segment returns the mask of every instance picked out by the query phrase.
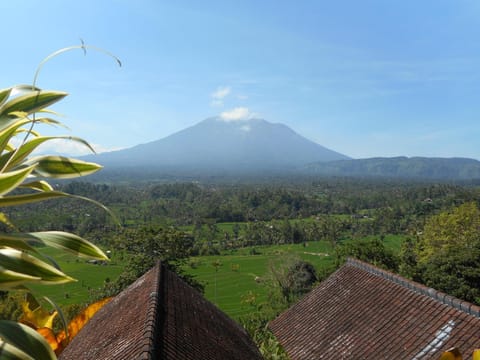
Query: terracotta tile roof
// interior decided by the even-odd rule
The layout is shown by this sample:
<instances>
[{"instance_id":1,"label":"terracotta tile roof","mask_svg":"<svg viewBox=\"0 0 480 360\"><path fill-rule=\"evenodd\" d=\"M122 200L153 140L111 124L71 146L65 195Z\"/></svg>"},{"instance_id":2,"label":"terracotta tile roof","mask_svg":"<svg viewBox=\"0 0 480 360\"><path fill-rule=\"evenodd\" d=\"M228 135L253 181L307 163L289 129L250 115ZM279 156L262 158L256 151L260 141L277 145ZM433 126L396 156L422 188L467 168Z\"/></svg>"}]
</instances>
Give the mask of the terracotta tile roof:
<instances>
[{"instance_id":1,"label":"terracotta tile roof","mask_svg":"<svg viewBox=\"0 0 480 360\"><path fill-rule=\"evenodd\" d=\"M480 348L480 308L476 306L406 279L358 260L348 259L345 265L338 270L293 306L271 322L269 326L292 360L301 359L400 359L438 359L443 351L455 346L460 349L465 359L471 359L474 348Z\"/></svg>"},{"instance_id":2,"label":"terracotta tile roof","mask_svg":"<svg viewBox=\"0 0 480 360\"><path fill-rule=\"evenodd\" d=\"M227 316L195 290L185 283L175 274L164 267L159 263L100 310L87 324L73 340L60 356L61 360L113 359L117 360L126 359L172 359L197 360L231 359L246 360L262 358L258 350L243 328Z\"/></svg>"}]
</instances>

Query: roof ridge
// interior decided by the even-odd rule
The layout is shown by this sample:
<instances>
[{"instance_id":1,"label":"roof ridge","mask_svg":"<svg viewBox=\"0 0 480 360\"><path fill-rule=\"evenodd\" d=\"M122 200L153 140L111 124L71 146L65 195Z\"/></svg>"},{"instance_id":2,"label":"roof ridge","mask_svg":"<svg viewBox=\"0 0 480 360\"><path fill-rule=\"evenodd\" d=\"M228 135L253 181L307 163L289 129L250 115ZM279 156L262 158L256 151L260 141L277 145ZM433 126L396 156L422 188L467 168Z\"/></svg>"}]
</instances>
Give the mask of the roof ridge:
<instances>
[{"instance_id":1,"label":"roof ridge","mask_svg":"<svg viewBox=\"0 0 480 360\"><path fill-rule=\"evenodd\" d=\"M162 270L162 264L158 260L154 268L156 280L154 281L155 287L149 294L148 306L147 310L146 315L145 327L143 333L143 339L142 352L138 359L139 360L151 360L156 358L155 353L155 344L157 332L158 301L160 296L160 285L163 271Z\"/></svg>"},{"instance_id":2,"label":"roof ridge","mask_svg":"<svg viewBox=\"0 0 480 360\"><path fill-rule=\"evenodd\" d=\"M480 318L480 307L467 301L460 299L414 281L403 277L387 270L381 269L371 264L354 258L348 257L345 265L349 265L363 270L397 284L414 292L428 297L441 303L470 315Z\"/></svg>"}]
</instances>

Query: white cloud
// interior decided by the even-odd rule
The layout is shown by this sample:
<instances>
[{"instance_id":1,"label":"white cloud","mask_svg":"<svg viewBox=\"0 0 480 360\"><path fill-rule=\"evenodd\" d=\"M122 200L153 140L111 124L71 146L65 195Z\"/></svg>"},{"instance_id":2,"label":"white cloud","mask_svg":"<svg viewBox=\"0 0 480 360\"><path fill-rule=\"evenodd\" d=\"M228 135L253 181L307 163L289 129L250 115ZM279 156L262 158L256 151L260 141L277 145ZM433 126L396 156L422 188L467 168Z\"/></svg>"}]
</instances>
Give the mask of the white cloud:
<instances>
[{"instance_id":1,"label":"white cloud","mask_svg":"<svg viewBox=\"0 0 480 360\"><path fill-rule=\"evenodd\" d=\"M91 150L87 147L79 142L71 141L63 139L55 139L42 144L36 151L37 154L59 154L71 156L80 156L85 155L92 154ZM97 153L119 150L122 148L107 148L101 145L97 144L91 144Z\"/></svg>"},{"instance_id":2,"label":"white cloud","mask_svg":"<svg viewBox=\"0 0 480 360\"><path fill-rule=\"evenodd\" d=\"M238 107L229 111L221 112L220 117L223 121L227 122L236 121L246 120L251 118L253 114L250 112L248 108L244 107Z\"/></svg>"},{"instance_id":3,"label":"white cloud","mask_svg":"<svg viewBox=\"0 0 480 360\"><path fill-rule=\"evenodd\" d=\"M210 95L212 99L211 103L211 106L223 106L223 99L227 97L231 92L231 88L228 86L224 86L222 87L218 87L216 91L215 91Z\"/></svg>"},{"instance_id":4,"label":"white cloud","mask_svg":"<svg viewBox=\"0 0 480 360\"><path fill-rule=\"evenodd\" d=\"M213 99L220 100L224 98L230 94L231 90L231 88L227 86L223 87L218 87L216 91L211 94L211 96Z\"/></svg>"},{"instance_id":5,"label":"white cloud","mask_svg":"<svg viewBox=\"0 0 480 360\"><path fill-rule=\"evenodd\" d=\"M99 144L91 144L97 153L101 153L115 151L122 150L126 148L127 147L112 147L108 148L103 146Z\"/></svg>"}]
</instances>

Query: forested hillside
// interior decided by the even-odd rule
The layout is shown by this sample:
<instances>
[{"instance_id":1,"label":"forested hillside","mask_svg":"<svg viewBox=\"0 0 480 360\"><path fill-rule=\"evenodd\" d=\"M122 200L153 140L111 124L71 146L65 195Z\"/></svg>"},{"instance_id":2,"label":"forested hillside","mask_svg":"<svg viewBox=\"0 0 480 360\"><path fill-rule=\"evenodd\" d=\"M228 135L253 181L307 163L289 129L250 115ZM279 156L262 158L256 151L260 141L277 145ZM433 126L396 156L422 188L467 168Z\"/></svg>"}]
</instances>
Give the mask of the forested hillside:
<instances>
[{"instance_id":1,"label":"forested hillside","mask_svg":"<svg viewBox=\"0 0 480 360\"><path fill-rule=\"evenodd\" d=\"M74 199L38 203L8 209L7 215L21 231L31 231L57 229L74 232L91 240L108 251L112 260L96 278L85 277L80 284L65 287L48 295L65 306L67 314L74 313L78 308L75 301L86 303L105 296L116 294L146 271L160 259L246 327L266 353L281 354L281 350L265 327L266 323L341 264L346 256L353 256L391 270L438 289L479 304L480 297L475 285L480 279L480 237L478 233L480 188L473 184L430 183L426 182L340 178L278 178L273 181L225 182L143 182L116 184L97 184L85 182L70 182L57 184L57 189L79 196L88 196L108 206L120 221L119 227L103 209L90 203ZM19 312L18 308L7 295L0 310L6 317ZM78 268L80 280L84 274L78 261L60 259L62 266ZM13 231L5 226L6 233Z\"/></svg>"},{"instance_id":2,"label":"forested hillside","mask_svg":"<svg viewBox=\"0 0 480 360\"><path fill-rule=\"evenodd\" d=\"M413 229L429 215L458 204L478 199L478 187L441 183L412 182L331 178L333 179L295 181L290 180L273 184L216 184L190 182L113 185L73 182L57 186L59 190L82 196L88 195L109 207L125 227L135 227L146 225L184 226L233 222L249 224L264 221L294 219L317 218L335 215L363 234L399 233ZM72 199L39 203L8 210L10 217L24 230L34 231L41 224L51 228L60 227L84 234L94 230L108 229L113 222L104 211L91 204ZM68 211L74 208L83 210L79 212Z\"/></svg>"},{"instance_id":3,"label":"forested hillside","mask_svg":"<svg viewBox=\"0 0 480 360\"><path fill-rule=\"evenodd\" d=\"M316 174L320 174L333 176L379 177L404 179L459 180L480 179L480 163L478 160L465 158L451 158L401 157L385 158L379 157L375 158L349 160L345 160L322 163L319 162L310 164L306 167L306 171Z\"/></svg>"}]
</instances>

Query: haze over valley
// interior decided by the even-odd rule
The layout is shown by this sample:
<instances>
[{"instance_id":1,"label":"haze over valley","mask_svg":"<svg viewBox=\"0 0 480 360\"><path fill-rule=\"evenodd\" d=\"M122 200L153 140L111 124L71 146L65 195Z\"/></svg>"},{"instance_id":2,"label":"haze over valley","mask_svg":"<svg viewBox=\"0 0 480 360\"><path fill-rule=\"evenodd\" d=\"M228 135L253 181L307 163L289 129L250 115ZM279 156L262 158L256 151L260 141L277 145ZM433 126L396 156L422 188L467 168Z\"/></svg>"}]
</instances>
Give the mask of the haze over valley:
<instances>
[{"instance_id":1,"label":"haze over valley","mask_svg":"<svg viewBox=\"0 0 480 360\"><path fill-rule=\"evenodd\" d=\"M279 175L305 175L367 177L381 177L407 179L432 179L455 180L480 179L480 162L474 159L456 158L396 157L391 158L379 157L368 159L354 159L309 140L285 125L255 118L230 121L217 117L211 117L162 139L121 150L85 157L85 159L99 163L109 170L116 172L143 171L154 172L157 176L174 175L192 176L201 175L264 175L273 173Z\"/></svg>"}]
</instances>

